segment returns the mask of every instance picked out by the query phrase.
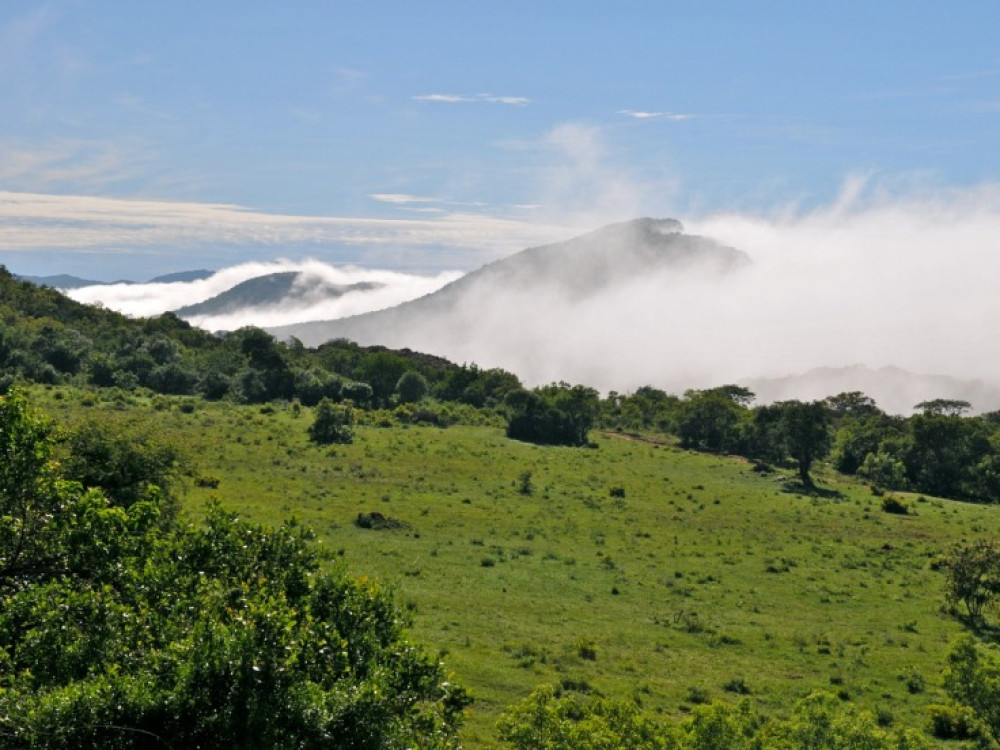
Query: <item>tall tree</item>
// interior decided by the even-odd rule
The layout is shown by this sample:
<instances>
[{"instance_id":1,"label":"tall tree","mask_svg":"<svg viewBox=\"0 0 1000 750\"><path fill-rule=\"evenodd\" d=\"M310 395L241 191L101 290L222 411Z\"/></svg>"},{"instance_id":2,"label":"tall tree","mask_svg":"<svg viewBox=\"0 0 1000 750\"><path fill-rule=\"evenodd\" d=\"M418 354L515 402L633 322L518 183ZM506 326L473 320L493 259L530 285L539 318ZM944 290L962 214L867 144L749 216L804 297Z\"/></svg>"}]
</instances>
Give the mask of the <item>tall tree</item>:
<instances>
[{"instance_id":1,"label":"tall tree","mask_svg":"<svg viewBox=\"0 0 1000 750\"><path fill-rule=\"evenodd\" d=\"M788 453L797 462L800 479L807 488L815 485L809 473L814 462L828 454L832 444L832 436L830 427L831 415L827 406L823 401L803 402L794 400L779 403L781 414L781 430Z\"/></svg>"}]
</instances>

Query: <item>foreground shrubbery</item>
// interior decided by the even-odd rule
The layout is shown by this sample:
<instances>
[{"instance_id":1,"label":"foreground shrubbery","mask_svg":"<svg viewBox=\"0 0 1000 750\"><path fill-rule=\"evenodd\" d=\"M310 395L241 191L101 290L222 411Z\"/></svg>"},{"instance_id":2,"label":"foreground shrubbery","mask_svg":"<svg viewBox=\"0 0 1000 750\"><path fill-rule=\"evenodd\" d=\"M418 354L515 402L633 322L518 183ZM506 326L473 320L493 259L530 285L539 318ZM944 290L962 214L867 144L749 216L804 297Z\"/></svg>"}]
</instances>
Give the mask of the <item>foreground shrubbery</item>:
<instances>
[{"instance_id":1,"label":"foreground shrubbery","mask_svg":"<svg viewBox=\"0 0 1000 750\"><path fill-rule=\"evenodd\" d=\"M614 750L621 747L636 750L778 750L866 748L870 750L906 750L929 747L923 736L911 730L887 730L880 728L874 716L846 708L834 695L815 693L799 702L789 720L764 719L755 712L746 698L735 706L719 703L695 707L690 718L676 724L650 720L642 715L634 703L561 692L544 686L504 714L499 723L500 739L517 750Z\"/></svg>"},{"instance_id":2,"label":"foreground shrubbery","mask_svg":"<svg viewBox=\"0 0 1000 750\"><path fill-rule=\"evenodd\" d=\"M23 397L13 393L0 401L0 745L6 748L329 748L452 747L467 695L447 681L442 666L405 640L404 623L389 594L373 582L351 578L340 567L323 573L309 533L292 522L275 529L251 525L214 506L201 526L163 517L164 494L153 486L127 505L113 503L102 491L62 479L51 457L52 429L32 413Z\"/></svg>"}]
</instances>

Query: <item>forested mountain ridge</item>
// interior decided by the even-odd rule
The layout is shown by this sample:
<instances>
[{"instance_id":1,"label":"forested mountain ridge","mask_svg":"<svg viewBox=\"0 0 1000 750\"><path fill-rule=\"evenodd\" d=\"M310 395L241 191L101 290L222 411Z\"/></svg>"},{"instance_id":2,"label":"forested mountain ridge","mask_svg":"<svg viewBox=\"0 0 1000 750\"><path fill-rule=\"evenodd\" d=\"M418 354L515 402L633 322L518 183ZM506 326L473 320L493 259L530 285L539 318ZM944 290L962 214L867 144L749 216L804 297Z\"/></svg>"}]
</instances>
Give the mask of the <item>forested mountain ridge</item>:
<instances>
[{"instance_id":1,"label":"forested mountain ridge","mask_svg":"<svg viewBox=\"0 0 1000 750\"><path fill-rule=\"evenodd\" d=\"M479 406L497 402L510 388L521 388L518 379L510 373L456 365L442 358L404 348L362 347L345 340L327 342L312 350L296 342L280 342L260 329L249 327L218 336L192 326L171 312L152 318L133 319L119 313L73 301L56 290L16 279L0 266L0 386L20 380L51 384L67 382L125 389L146 388L159 393L260 403L274 399L296 399L309 406L326 397L340 401L342 390L361 405L388 405L399 379L406 371L414 371L441 397ZM353 388L359 383L369 390Z\"/></svg>"}]
</instances>

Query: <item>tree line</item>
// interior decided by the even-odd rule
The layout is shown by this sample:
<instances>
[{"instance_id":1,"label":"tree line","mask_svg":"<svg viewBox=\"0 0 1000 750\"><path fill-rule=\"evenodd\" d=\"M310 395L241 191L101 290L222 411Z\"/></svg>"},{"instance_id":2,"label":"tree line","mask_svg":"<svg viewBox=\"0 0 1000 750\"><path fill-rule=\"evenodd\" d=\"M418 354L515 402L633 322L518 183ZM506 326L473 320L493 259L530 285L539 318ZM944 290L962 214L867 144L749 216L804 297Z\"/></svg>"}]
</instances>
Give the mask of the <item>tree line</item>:
<instances>
[{"instance_id":1,"label":"tree line","mask_svg":"<svg viewBox=\"0 0 1000 750\"><path fill-rule=\"evenodd\" d=\"M955 499L991 503L1000 501L1000 411L967 417L970 405L962 400L936 399L914 405L917 413L909 417L885 414L871 398L860 392L847 392L809 403L793 400L753 407L754 393L741 386L727 385L715 388L689 391L680 398L648 386L628 395L613 393L602 403L601 423L610 428L630 430L658 430L676 435L684 448L738 455L761 461L795 466L804 485L811 486L810 470L815 462L828 457L835 470L858 477L881 489L919 492Z\"/></svg>"}]
</instances>

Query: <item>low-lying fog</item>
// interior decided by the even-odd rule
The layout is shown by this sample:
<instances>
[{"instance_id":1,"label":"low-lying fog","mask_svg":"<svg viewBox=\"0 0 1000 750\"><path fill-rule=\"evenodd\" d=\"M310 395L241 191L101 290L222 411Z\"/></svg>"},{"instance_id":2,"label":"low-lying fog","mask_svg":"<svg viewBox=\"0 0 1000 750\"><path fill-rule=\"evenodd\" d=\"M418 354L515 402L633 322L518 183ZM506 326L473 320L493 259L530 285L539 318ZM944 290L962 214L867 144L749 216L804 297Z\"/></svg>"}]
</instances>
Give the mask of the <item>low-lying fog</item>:
<instances>
[{"instance_id":1,"label":"low-lying fog","mask_svg":"<svg viewBox=\"0 0 1000 750\"><path fill-rule=\"evenodd\" d=\"M298 272L304 289L313 280L319 279L332 286L348 286L367 283L377 288L352 291L336 298L317 298L313 294L291 295L279 303L256 306L236 313L213 315L196 315L186 318L193 324L208 330L234 330L245 325L274 326L312 320L335 319L390 307L430 293L463 275L458 272L443 272L432 275L424 275L346 266L338 267L316 260L295 261L277 260L269 263L247 263L222 269L205 279L187 282L98 285L69 290L67 294L75 300L90 304L97 303L132 316L153 316L208 300L250 279L283 272Z\"/></svg>"},{"instance_id":2,"label":"low-lying fog","mask_svg":"<svg viewBox=\"0 0 1000 750\"><path fill-rule=\"evenodd\" d=\"M791 210L769 214L730 213L681 218L687 233L707 236L748 253L753 265L723 278L670 274L638 278L576 303L535 289L478 289L460 301L451 320L436 317L434 324L389 331L376 343L420 349L461 361L509 368L530 384L564 380L624 391L649 383L672 390L800 373L819 367L863 364L874 368L894 366L913 371L1000 383L1000 188L992 185L905 198L872 195L849 186L834 205L808 211ZM453 273L426 277L392 272L335 268L313 262L245 265L224 270L203 281L185 284L94 287L74 291L71 296L142 316L203 300L251 276L292 269L325 274L343 284L377 280L386 287L303 308L291 300L275 309L194 322L212 330L248 324L275 326L303 320L331 319L385 307L432 292L461 274Z\"/></svg>"}]
</instances>

